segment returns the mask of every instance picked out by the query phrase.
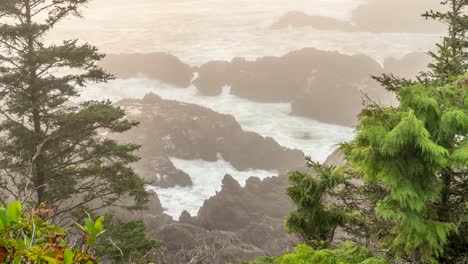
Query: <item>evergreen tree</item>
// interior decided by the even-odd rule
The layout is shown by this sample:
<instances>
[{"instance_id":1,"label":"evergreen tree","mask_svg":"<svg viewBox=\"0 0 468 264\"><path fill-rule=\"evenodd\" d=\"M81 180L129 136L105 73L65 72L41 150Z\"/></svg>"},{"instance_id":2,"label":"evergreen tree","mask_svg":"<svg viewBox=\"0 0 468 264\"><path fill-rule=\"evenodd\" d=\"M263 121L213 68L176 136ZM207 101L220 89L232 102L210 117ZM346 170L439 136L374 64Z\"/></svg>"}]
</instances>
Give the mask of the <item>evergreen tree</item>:
<instances>
[{"instance_id":1,"label":"evergreen tree","mask_svg":"<svg viewBox=\"0 0 468 264\"><path fill-rule=\"evenodd\" d=\"M422 15L428 19L437 20L448 25L448 35L442 39L442 43L437 44L437 53L431 52L429 53L434 60L434 63L429 64L431 71L423 75L428 76L433 84L440 85L449 84L453 79L453 77L460 76L467 72L468 68L468 0L445 0L440 3L448 8L447 12L429 11Z\"/></svg>"},{"instance_id":2,"label":"evergreen tree","mask_svg":"<svg viewBox=\"0 0 468 264\"><path fill-rule=\"evenodd\" d=\"M453 77L460 76L464 74L468 69L468 0L445 0L440 3L448 10L445 12L431 10L422 15L427 19L431 19L439 21L447 25L448 29L448 35L442 39L442 43L437 44L437 51L428 53L434 59L434 63L429 64L430 72L422 72L419 76L415 76L416 81L397 77L391 74L385 74L381 76L373 76L373 78L383 85L387 90L394 91L401 87L405 87L417 84L429 85L429 84L442 86L451 83Z\"/></svg>"},{"instance_id":3,"label":"evergreen tree","mask_svg":"<svg viewBox=\"0 0 468 264\"><path fill-rule=\"evenodd\" d=\"M417 85L398 89L397 93L400 100L400 106L396 108L374 106L363 111L358 128L358 135L347 147L347 157L355 169L363 173L367 182L377 182L386 188L385 198L378 203L377 212L388 220L393 222L395 227L391 236L391 247L401 256L412 255L413 261L417 263L433 261L443 253L443 246L447 243L449 234L457 229L455 223L439 221L436 204L440 201L443 183L438 176L448 168L452 171L465 170L468 163L468 147L467 143L468 127L468 88L464 81L442 87ZM465 173L460 180L467 181ZM466 206L463 201L458 206ZM450 146L445 142L451 142Z\"/></svg>"},{"instance_id":4,"label":"evergreen tree","mask_svg":"<svg viewBox=\"0 0 468 264\"><path fill-rule=\"evenodd\" d=\"M308 158L308 166L314 170L318 174L318 178L300 171L293 172L289 177L292 186L287 189L287 193L296 206L296 209L291 211L288 216L286 222L286 230L292 233L296 233L302 236L305 241L316 247L326 246L333 238L334 232L337 227L344 224L346 216L346 211L333 206L333 203L326 204L326 198L329 197L334 188L345 183L346 179L343 174L335 171L335 168L322 166ZM326 242L324 246L322 242Z\"/></svg>"},{"instance_id":5,"label":"evergreen tree","mask_svg":"<svg viewBox=\"0 0 468 264\"><path fill-rule=\"evenodd\" d=\"M468 17L466 12L468 0L449 0L441 3L449 7L446 13L430 11L423 15L428 18L437 19L448 24L449 34L438 47L437 52L430 53L435 62L428 66L431 71L420 75L414 80L403 79L390 75L375 77L385 88L395 92L400 101L400 107L384 107L371 103L361 114L356 139L342 147L349 162L347 171L341 172L353 176L357 180L364 180L365 186L355 188L355 194L347 191L351 181L348 176L334 176L343 180L336 185L328 185L326 192L317 187L328 172L314 165L319 178L314 180L296 176L291 179L296 190L292 197L298 208L292 214L298 221L288 221L289 230L307 234L313 233L315 237L326 236L338 225L342 225L357 238L369 239L368 232L375 232L381 248L388 246L391 253L417 263L463 261L467 255L467 223L468 149L467 145L468 131L468 83L466 73L468 67L467 42ZM325 212L324 216L333 215L329 210L347 212L348 217L352 211L361 217L344 218L345 221L337 222L335 218L304 217L313 212ZM325 193L338 201L333 209L330 202L318 199ZM305 223L316 228L313 232L299 227ZM388 234L374 227L380 224L389 229ZM366 206L357 206L362 197L366 202ZM358 225L349 225L357 219ZM317 192L317 196L311 195L312 191Z\"/></svg>"},{"instance_id":6,"label":"evergreen tree","mask_svg":"<svg viewBox=\"0 0 468 264\"><path fill-rule=\"evenodd\" d=\"M124 195L130 194L135 199L135 206L141 206L146 202L147 196L144 190L144 181L135 174L129 164L139 159L132 153L140 147L133 144L120 144L101 135L107 132L120 133L128 130L138 124L126 120L124 110L113 106L109 101L90 101L75 105L68 101L79 96L79 90L90 83L97 83L109 81L112 77L95 64L104 57L94 46L74 40L66 40L59 44L46 44L45 39L47 33L58 23L70 15L80 16L79 9L89 0L1 0L0 5L0 78L1 120L0 127L2 140L0 144L1 189L8 195L20 200L27 200L35 205L46 203L51 206L57 216L85 205L95 207L110 205Z\"/></svg>"},{"instance_id":7,"label":"evergreen tree","mask_svg":"<svg viewBox=\"0 0 468 264\"><path fill-rule=\"evenodd\" d=\"M427 86L443 86L452 83L456 76L461 76L467 72L468 68L468 0L447 0L440 3L446 8L446 12L435 11L431 10L422 15L426 18L439 21L446 24L448 28L448 34L437 47L437 51L428 53L435 61L429 65L430 72L421 73L414 81L398 78L392 75L384 75L380 77L373 77L389 90L396 90L402 87L413 85L418 83ZM466 215L467 207L462 205L468 200L468 194L466 193L468 172L466 167L454 169L448 166L436 175L443 184L441 194L441 198L437 205L439 220L446 222L456 223L459 229L459 234L452 234L449 244L445 250L452 253L444 255L451 259L457 257L461 254L468 254L468 219ZM452 137L439 144L451 150L457 143L456 138Z\"/></svg>"}]
</instances>

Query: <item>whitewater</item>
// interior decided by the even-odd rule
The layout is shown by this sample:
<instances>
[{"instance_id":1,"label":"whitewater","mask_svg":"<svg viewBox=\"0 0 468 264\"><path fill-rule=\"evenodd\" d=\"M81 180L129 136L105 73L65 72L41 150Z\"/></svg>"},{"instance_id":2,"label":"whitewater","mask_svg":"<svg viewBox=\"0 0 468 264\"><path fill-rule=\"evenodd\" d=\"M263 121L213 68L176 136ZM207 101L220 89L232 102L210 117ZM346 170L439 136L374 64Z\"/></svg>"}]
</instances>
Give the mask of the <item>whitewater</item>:
<instances>
[{"instance_id":1,"label":"whitewater","mask_svg":"<svg viewBox=\"0 0 468 264\"><path fill-rule=\"evenodd\" d=\"M230 60L235 57L255 58L268 55L279 56L291 51L308 47L337 51L346 54L365 54L381 62L387 57L401 57L410 52L431 50L440 36L432 34L396 33L339 32L321 31L309 28L270 30L269 26L287 11L299 10L313 15L322 15L344 20L350 19L351 10L365 1L359 0L256 0L132 0L93 0L84 12L84 19L72 18L57 26L48 39L51 43L77 38L95 45L105 53L132 53L167 52L177 56L184 62L194 66L213 60ZM124 79L118 79L105 84L92 85L82 90L81 100L98 99L109 99L115 101L126 98L140 98L151 92L159 95L163 98L201 105L221 113L233 115L244 130L256 132L263 136L272 138L285 147L299 149L321 163L341 143L353 139L354 128L322 123L312 119L290 116L290 103L259 103L240 98L230 94L229 87L225 87L221 95L214 97L201 96L193 86L186 89L177 88L152 80L141 78ZM194 183L193 187L162 189L150 186L158 195L168 214L177 218L184 209L195 215L204 201L221 189L221 181L225 174L230 174L243 185L248 177L253 176L261 178L277 175L277 172L260 170L238 171L225 161L209 162L198 160L183 160L172 158L174 165L190 175Z\"/></svg>"},{"instance_id":2,"label":"whitewater","mask_svg":"<svg viewBox=\"0 0 468 264\"><path fill-rule=\"evenodd\" d=\"M154 93L165 99L191 103L207 107L220 113L233 115L244 130L255 132L263 136L273 138L281 145L294 149L299 149L316 161L322 162L337 148L338 144L351 140L354 134L353 128L319 122L312 119L290 116L290 103L260 103L240 98L230 93L229 87L224 87L223 91L219 96L211 97L200 95L194 86L185 89L173 87L158 81L141 78L123 80L119 79L103 84L94 85L82 91L81 100L95 99L100 100L110 99L115 102L125 98L140 98L149 93ZM179 187L166 189L154 187L148 187L157 193L163 207L167 209L166 213L176 218L185 210L193 215L197 214L198 209L204 201L221 189L221 182L225 174L231 174L243 187L247 178L254 176L262 179L279 174L275 171L255 170L241 171L237 170L229 163L223 160L219 160L215 162L210 162L199 160L183 160L175 158L171 158L175 167L184 171L192 177L193 187Z\"/></svg>"}]
</instances>

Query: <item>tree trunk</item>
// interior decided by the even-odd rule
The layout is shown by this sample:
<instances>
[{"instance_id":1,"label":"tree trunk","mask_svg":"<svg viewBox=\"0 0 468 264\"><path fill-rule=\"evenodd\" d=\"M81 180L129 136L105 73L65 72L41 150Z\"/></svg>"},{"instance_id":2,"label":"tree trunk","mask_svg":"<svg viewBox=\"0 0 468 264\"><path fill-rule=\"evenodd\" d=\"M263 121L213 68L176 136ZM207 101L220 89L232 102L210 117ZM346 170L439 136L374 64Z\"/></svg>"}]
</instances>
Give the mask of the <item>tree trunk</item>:
<instances>
[{"instance_id":1,"label":"tree trunk","mask_svg":"<svg viewBox=\"0 0 468 264\"><path fill-rule=\"evenodd\" d=\"M441 221L448 222L450 219L449 214L450 216L450 210L449 205L451 190L452 179L452 175L450 170L444 170L441 175L442 179L443 187L441 193L441 202L439 210L438 209L439 218Z\"/></svg>"},{"instance_id":2,"label":"tree trunk","mask_svg":"<svg viewBox=\"0 0 468 264\"><path fill-rule=\"evenodd\" d=\"M34 37L32 32L28 32L27 39L29 58L28 62L29 72L29 83L28 83L31 95L32 119L33 123L35 143L31 152L34 158L32 161L33 171L33 180L37 195L37 204L44 202L45 182L45 178L44 161L42 151L40 148L43 142L43 134L41 126L40 106L39 97L40 97L39 90L36 84L37 74L37 66L33 54L35 53L34 42ZM24 0L26 21L29 26L32 26L32 21L30 0Z\"/></svg>"},{"instance_id":3,"label":"tree trunk","mask_svg":"<svg viewBox=\"0 0 468 264\"><path fill-rule=\"evenodd\" d=\"M423 254L422 247L417 247L419 248L414 249L413 254L413 263L416 264L423 264L422 257Z\"/></svg>"}]
</instances>

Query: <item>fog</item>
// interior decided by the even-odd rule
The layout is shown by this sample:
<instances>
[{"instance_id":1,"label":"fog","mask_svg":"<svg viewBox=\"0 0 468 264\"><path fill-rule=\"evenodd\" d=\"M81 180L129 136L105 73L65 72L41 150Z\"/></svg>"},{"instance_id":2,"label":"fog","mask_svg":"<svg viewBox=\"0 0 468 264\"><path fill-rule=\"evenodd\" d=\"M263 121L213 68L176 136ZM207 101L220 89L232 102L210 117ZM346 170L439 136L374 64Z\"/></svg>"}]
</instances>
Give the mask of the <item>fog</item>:
<instances>
[{"instance_id":1,"label":"fog","mask_svg":"<svg viewBox=\"0 0 468 264\"><path fill-rule=\"evenodd\" d=\"M439 0L110 0L93 0L82 11L82 17L68 18L54 28L46 38L51 44L67 39L75 39L95 45L108 56L99 64L117 78L107 83L91 84L83 88L75 103L91 100L109 100L126 111L126 118L140 122L139 127L121 135L112 135L117 141L141 144L140 160L134 164L135 171L148 182L147 190L156 193L151 209L142 216L155 235L176 248L172 254L183 246L172 233L206 237L218 230L236 235L236 254L245 259L248 246L254 245L250 255L280 255L298 240L283 231L284 218L292 205L285 193L290 171L306 169L306 156L317 162L335 165L345 163L337 149L340 144L352 140L363 104L369 98L384 105L398 105L395 95L382 88L369 76L392 72L410 79L426 69L430 59L427 55L444 34L445 25L426 20L420 15L427 10L440 7ZM264 230L272 231L272 236L265 235Z\"/></svg>"},{"instance_id":2,"label":"fog","mask_svg":"<svg viewBox=\"0 0 468 264\"><path fill-rule=\"evenodd\" d=\"M52 41L64 38L76 38L93 43L107 53L164 51L176 55L189 64L199 64L216 59L229 60L236 56L252 58L270 55L281 55L291 51L306 47L314 47L326 50L335 50L348 54L363 53L381 60L388 56L400 57L412 51L429 49L433 47L432 43L439 38L439 34L425 30L427 34L398 32L375 33L379 27L396 27L416 21L426 24L419 14L425 10L438 4L438 0L416 0L406 1L376 0L368 4L361 0L273 0L269 1L257 0L220 1L212 0L173 0L169 1L159 0L136 0L131 2L122 0L93 0L83 12L84 19L75 18L59 25L51 36ZM325 32L311 28L289 28L273 32L269 27L288 11L300 11L306 14L324 16L347 21L353 20L368 26L371 32L354 32L350 34L343 32Z\"/></svg>"},{"instance_id":3,"label":"fog","mask_svg":"<svg viewBox=\"0 0 468 264\"><path fill-rule=\"evenodd\" d=\"M425 69L428 59L424 53L434 48L434 43L440 39L445 26L424 19L420 16L424 11L438 6L438 0L370 0L268 0L217 0L93 0L82 13L84 18L69 18L54 29L48 40L54 42L69 38L76 38L93 44L109 55L102 65L117 76L117 80L84 88L78 101L93 99L110 99L115 102L129 98L142 99L148 92L161 96L158 110L149 110L141 106L149 103L143 100L137 104L122 105L138 115L131 117L141 121L144 128L126 135L126 140L139 139L137 143L143 144L142 160L136 167L145 179L156 182L152 190L159 192L162 204L173 217L177 218L184 209L195 215L202 202L220 190L224 174L229 173L244 185L247 175L264 177L274 174L284 174L289 169L304 166L304 156L311 156L314 160L322 162L343 142L353 139L357 113L362 109L362 96L363 92L386 104L396 104L396 99L370 80L369 75L391 71L410 77ZM232 116L236 121L219 121L221 126L239 126L244 131L234 138L227 139L222 128L202 129L200 124L191 124L205 115L209 121L222 120L224 115ZM183 105L173 104L166 100L200 106L204 109L188 114ZM278 159L277 164L268 165L267 161L254 161L253 154ZM280 154L282 148L296 150L303 154ZM179 129L188 133L178 139ZM167 117L160 118L160 111L164 112ZM188 115L192 121L183 121ZM159 163L155 165L155 156Z\"/></svg>"}]
</instances>

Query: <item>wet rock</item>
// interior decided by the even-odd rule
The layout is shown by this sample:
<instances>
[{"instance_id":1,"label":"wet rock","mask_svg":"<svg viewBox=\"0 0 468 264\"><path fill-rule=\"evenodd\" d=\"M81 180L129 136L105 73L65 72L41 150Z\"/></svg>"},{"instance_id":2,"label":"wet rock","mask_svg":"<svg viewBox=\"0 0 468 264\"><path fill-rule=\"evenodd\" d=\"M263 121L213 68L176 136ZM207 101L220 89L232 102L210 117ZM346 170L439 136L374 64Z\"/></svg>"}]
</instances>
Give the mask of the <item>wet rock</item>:
<instances>
[{"instance_id":1,"label":"wet rock","mask_svg":"<svg viewBox=\"0 0 468 264\"><path fill-rule=\"evenodd\" d=\"M199 77L194 80L193 84L197 87L201 94L208 96L216 96L221 93L221 89L226 83L225 79L228 79L229 67L229 62L223 61L211 61L199 67L198 71Z\"/></svg>"},{"instance_id":2,"label":"wet rock","mask_svg":"<svg viewBox=\"0 0 468 264\"><path fill-rule=\"evenodd\" d=\"M158 52L159 53L137 54L111 54L104 58L100 63L102 67L119 78L132 78L141 76L146 78L159 80L177 87L188 87L191 83L193 77L193 73L191 67L172 55L166 53Z\"/></svg>"},{"instance_id":3,"label":"wet rock","mask_svg":"<svg viewBox=\"0 0 468 264\"><path fill-rule=\"evenodd\" d=\"M127 141L134 142L142 145L140 152L142 159L138 164L139 173L147 179L154 181L158 186L169 187L176 185L184 186L189 185L184 172L176 170L168 157L174 157L190 160L200 159L208 161L214 161L222 159L232 164L238 170L256 169L275 170L283 171L303 163L304 155L301 151L284 148L271 138L265 138L253 132L245 132L231 115L220 114L202 106L169 100L165 100L154 94L149 94L141 100L124 100L116 104L125 108L129 114L128 118L140 122L139 127L124 134Z\"/></svg>"},{"instance_id":4,"label":"wet rock","mask_svg":"<svg viewBox=\"0 0 468 264\"><path fill-rule=\"evenodd\" d=\"M204 228L208 230L220 230L232 232L238 234L242 241L257 246L272 255L281 255L290 246L299 243L295 235L287 234L284 230L284 219L291 208L292 210L292 204L286 194L286 188L288 184L287 176L273 177L262 180L254 177L249 178L244 189L229 175L226 175L223 181L222 190L212 197L204 202L198 213L195 217L186 216L185 221Z\"/></svg>"},{"instance_id":5,"label":"wet rock","mask_svg":"<svg viewBox=\"0 0 468 264\"><path fill-rule=\"evenodd\" d=\"M362 91L369 93L373 96L386 97L385 91L382 87L379 91L375 82L371 81L370 75L379 74L383 71L382 67L375 61L364 55L345 55L334 52L322 51L310 48L291 52L281 57L266 57L258 58L254 61L249 61L242 58L235 58L230 63L224 62L214 62L201 66L198 78L193 82L204 95L218 95L224 85L231 86L231 93L237 96L251 100L263 102L293 102L291 114L308 117L325 122L347 125L354 125L356 121L356 116L362 108Z\"/></svg>"}]
</instances>

